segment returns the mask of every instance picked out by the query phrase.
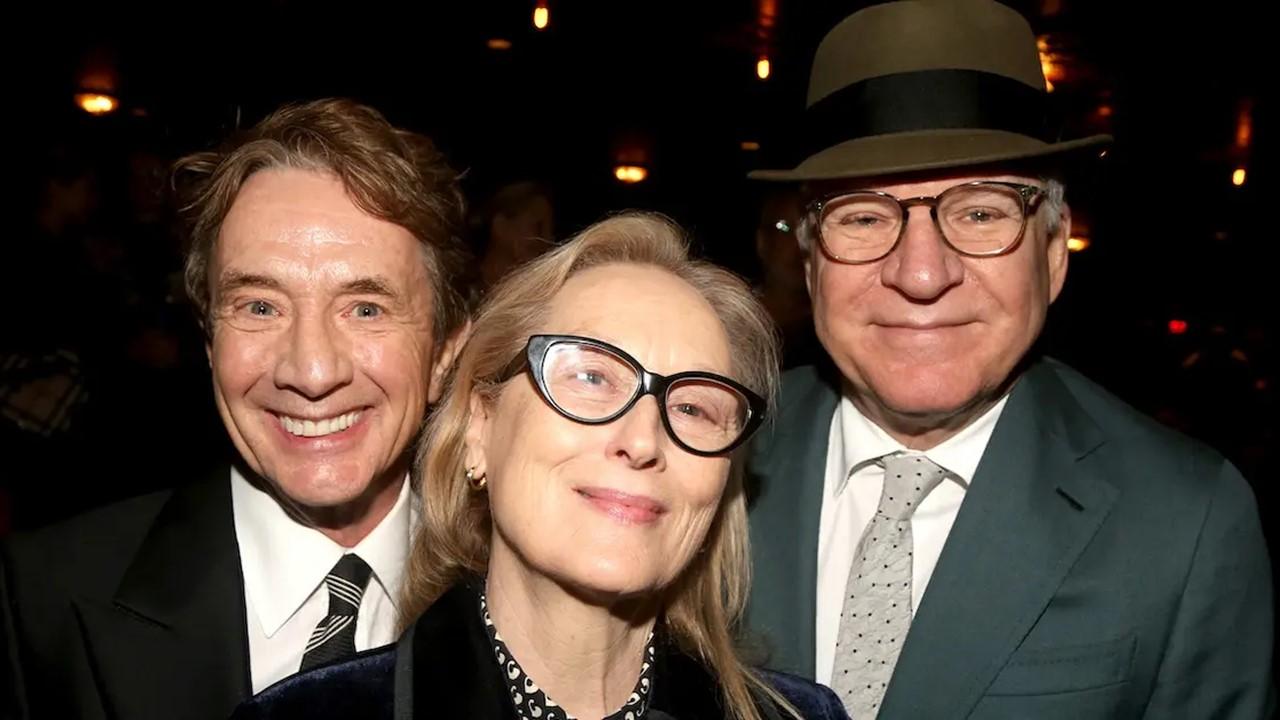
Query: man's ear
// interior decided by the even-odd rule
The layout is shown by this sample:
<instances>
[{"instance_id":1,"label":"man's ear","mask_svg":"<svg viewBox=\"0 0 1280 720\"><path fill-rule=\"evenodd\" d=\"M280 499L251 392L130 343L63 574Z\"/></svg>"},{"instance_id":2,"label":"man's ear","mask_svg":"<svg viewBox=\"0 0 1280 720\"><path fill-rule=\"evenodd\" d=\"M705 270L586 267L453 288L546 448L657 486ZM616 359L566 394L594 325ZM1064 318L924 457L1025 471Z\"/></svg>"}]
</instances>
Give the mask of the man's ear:
<instances>
[{"instance_id":1,"label":"man's ear","mask_svg":"<svg viewBox=\"0 0 1280 720\"><path fill-rule=\"evenodd\" d=\"M1069 262L1069 240L1071 236L1072 224L1071 212L1067 205L1063 204L1056 232L1048 236L1045 249L1046 253L1049 284L1049 303L1055 302L1065 284Z\"/></svg>"},{"instance_id":2,"label":"man's ear","mask_svg":"<svg viewBox=\"0 0 1280 720\"><path fill-rule=\"evenodd\" d=\"M470 335L472 328L472 323L469 319L448 336L437 353L430 372L428 391L428 403L433 404L437 402L442 391L445 380L457 357Z\"/></svg>"}]
</instances>

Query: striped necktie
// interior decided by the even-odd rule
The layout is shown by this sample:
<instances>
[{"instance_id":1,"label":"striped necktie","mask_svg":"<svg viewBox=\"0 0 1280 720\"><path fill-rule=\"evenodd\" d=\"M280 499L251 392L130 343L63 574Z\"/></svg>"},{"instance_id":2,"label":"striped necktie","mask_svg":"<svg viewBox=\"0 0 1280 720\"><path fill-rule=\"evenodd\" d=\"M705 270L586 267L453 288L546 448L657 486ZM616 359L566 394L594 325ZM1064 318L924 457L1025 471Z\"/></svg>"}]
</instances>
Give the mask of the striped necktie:
<instances>
[{"instance_id":1,"label":"striped necktie","mask_svg":"<svg viewBox=\"0 0 1280 720\"><path fill-rule=\"evenodd\" d=\"M363 593L372 573L371 568L355 554L347 554L342 557L324 579L329 593L329 606L327 615L320 621L308 640L300 666L303 671L347 657L356 653L354 639L357 621L357 615Z\"/></svg>"}]
</instances>

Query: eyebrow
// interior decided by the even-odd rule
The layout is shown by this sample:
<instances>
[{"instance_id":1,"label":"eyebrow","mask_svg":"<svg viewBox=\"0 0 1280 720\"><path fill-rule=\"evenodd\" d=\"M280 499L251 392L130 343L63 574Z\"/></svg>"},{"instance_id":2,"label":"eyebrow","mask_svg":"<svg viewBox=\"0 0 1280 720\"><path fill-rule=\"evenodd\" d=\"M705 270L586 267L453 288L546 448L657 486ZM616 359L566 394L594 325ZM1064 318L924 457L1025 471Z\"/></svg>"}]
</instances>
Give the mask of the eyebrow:
<instances>
[{"instance_id":1,"label":"eyebrow","mask_svg":"<svg viewBox=\"0 0 1280 720\"><path fill-rule=\"evenodd\" d=\"M276 279L269 276L232 270L228 270L221 274L217 287L217 294L220 296L230 292L244 288L255 288L266 289L283 292L283 285Z\"/></svg>"},{"instance_id":2,"label":"eyebrow","mask_svg":"<svg viewBox=\"0 0 1280 720\"><path fill-rule=\"evenodd\" d=\"M265 289L285 293L284 283L271 276L234 270L228 270L221 275L217 288L218 294L221 295L245 288ZM399 295L388 280L381 276L367 276L348 281L339 286L339 293L344 295L355 294L374 295L397 299Z\"/></svg>"},{"instance_id":3,"label":"eyebrow","mask_svg":"<svg viewBox=\"0 0 1280 720\"><path fill-rule=\"evenodd\" d=\"M341 294L354 294L377 295L392 298L396 298L399 294L393 289L392 285L386 278L379 276L368 276L349 281L343 284L340 289Z\"/></svg>"}]
</instances>

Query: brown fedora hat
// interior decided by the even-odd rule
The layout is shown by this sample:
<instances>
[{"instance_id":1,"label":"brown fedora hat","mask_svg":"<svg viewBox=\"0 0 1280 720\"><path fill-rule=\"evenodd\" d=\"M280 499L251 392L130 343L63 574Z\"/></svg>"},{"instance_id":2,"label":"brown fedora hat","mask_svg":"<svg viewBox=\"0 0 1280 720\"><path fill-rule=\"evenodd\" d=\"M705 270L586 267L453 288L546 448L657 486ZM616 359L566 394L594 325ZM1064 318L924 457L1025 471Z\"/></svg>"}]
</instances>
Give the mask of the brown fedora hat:
<instances>
[{"instance_id":1,"label":"brown fedora hat","mask_svg":"<svg viewBox=\"0 0 1280 720\"><path fill-rule=\"evenodd\" d=\"M1064 141L1053 123L1036 40L1028 22L1016 11L993 0L903 0L869 7L846 18L825 36L818 48L812 66L801 139L807 158L791 170L755 170L749 176L759 180L796 181L868 177L1054 157L1098 150L1112 141L1106 134Z\"/></svg>"}]
</instances>

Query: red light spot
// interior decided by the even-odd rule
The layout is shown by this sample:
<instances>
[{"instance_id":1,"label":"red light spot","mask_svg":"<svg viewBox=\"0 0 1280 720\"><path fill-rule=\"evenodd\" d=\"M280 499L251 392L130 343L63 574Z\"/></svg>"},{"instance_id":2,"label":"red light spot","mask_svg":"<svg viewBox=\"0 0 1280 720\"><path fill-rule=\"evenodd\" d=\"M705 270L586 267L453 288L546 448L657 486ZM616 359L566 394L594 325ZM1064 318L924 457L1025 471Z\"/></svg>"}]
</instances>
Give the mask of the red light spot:
<instances>
[{"instance_id":1,"label":"red light spot","mask_svg":"<svg viewBox=\"0 0 1280 720\"><path fill-rule=\"evenodd\" d=\"M1173 319L1168 322L1168 330L1170 334L1178 335L1185 334L1188 329L1188 324L1186 321L1178 319Z\"/></svg>"}]
</instances>

